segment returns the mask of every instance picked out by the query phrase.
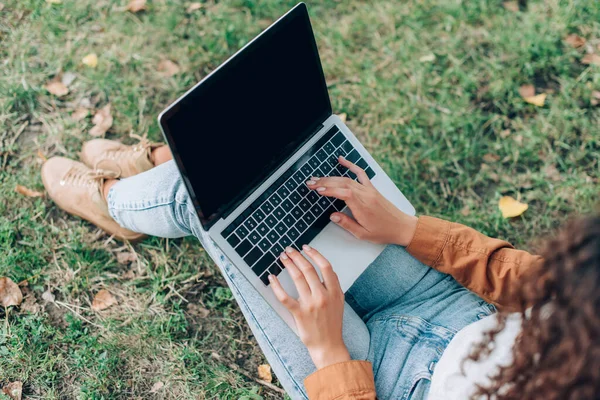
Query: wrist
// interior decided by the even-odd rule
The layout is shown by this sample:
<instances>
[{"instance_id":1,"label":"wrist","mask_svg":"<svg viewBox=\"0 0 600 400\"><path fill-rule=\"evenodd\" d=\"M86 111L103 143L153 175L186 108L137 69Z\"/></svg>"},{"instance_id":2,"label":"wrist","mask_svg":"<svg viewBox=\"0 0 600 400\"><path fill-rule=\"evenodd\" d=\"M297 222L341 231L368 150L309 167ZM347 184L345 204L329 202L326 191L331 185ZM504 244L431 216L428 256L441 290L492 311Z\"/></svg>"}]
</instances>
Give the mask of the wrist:
<instances>
[{"instance_id":1,"label":"wrist","mask_svg":"<svg viewBox=\"0 0 600 400\"><path fill-rule=\"evenodd\" d=\"M321 369L334 364L351 360L349 353L345 345L343 343L341 346L322 348L318 348L308 349L311 358L317 369Z\"/></svg>"},{"instance_id":2,"label":"wrist","mask_svg":"<svg viewBox=\"0 0 600 400\"><path fill-rule=\"evenodd\" d=\"M409 245L413 238L416 231L418 221L418 217L409 215L402 213L398 223L396 239L394 244L396 244L405 247Z\"/></svg>"}]
</instances>

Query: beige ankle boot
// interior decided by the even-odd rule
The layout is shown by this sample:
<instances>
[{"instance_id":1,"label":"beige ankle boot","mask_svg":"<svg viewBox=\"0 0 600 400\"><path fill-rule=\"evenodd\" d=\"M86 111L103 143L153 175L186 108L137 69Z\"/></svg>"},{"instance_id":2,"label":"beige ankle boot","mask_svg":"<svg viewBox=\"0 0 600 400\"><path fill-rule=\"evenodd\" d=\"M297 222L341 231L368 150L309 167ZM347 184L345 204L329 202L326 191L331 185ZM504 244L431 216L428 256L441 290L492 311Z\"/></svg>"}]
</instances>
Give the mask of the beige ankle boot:
<instances>
[{"instance_id":1,"label":"beige ankle boot","mask_svg":"<svg viewBox=\"0 0 600 400\"><path fill-rule=\"evenodd\" d=\"M146 236L123 228L110 216L107 204L102 191L105 180L118 178L119 174L110 171L98 170L92 170L82 163L61 157L52 157L44 163L41 174L44 185L49 195L59 207L71 214L78 216L94 224L119 240L125 240L134 241L142 239Z\"/></svg>"}]
</instances>

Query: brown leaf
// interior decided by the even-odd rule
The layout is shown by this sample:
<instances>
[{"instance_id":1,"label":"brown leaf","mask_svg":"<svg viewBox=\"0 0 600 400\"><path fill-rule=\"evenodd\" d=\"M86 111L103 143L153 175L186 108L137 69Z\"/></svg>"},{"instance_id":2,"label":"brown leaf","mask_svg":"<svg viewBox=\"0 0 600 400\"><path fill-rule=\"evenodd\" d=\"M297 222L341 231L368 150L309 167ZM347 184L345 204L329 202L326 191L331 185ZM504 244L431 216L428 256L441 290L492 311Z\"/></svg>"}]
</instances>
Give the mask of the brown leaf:
<instances>
[{"instance_id":1,"label":"brown leaf","mask_svg":"<svg viewBox=\"0 0 600 400\"><path fill-rule=\"evenodd\" d=\"M152 387L150 392L152 393L156 393L158 392L165 386L164 383L159 381L160 382L156 382Z\"/></svg>"},{"instance_id":2,"label":"brown leaf","mask_svg":"<svg viewBox=\"0 0 600 400\"><path fill-rule=\"evenodd\" d=\"M584 56L581 61L584 64L588 65L592 64L596 65L600 65L600 55L592 53L589 53Z\"/></svg>"},{"instance_id":3,"label":"brown leaf","mask_svg":"<svg viewBox=\"0 0 600 400\"><path fill-rule=\"evenodd\" d=\"M187 13L191 13L200 9L203 7L202 3L194 2L189 5L186 10Z\"/></svg>"},{"instance_id":4,"label":"brown leaf","mask_svg":"<svg viewBox=\"0 0 600 400\"><path fill-rule=\"evenodd\" d=\"M8 396L10 400L21 400L22 398L22 387L23 385L21 381L17 381L10 383L2 388L2 392Z\"/></svg>"},{"instance_id":5,"label":"brown leaf","mask_svg":"<svg viewBox=\"0 0 600 400\"><path fill-rule=\"evenodd\" d=\"M341 113L340 115L339 113L339 117L341 121L345 124L347 119L347 114L345 113Z\"/></svg>"},{"instance_id":6,"label":"brown leaf","mask_svg":"<svg viewBox=\"0 0 600 400\"><path fill-rule=\"evenodd\" d=\"M566 43L575 48L578 48L584 46L586 42L586 40L576 34L570 34L564 39Z\"/></svg>"},{"instance_id":7,"label":"brown leaf","mask_svg":"<svg viewBox=\"0 0 600 400\"><path fill-rule=\"evenodd\" d=\"M16 306L20 305L23 299L23 296L21 291L17 284L14 283L10 278L6 277L0 277L0 305L6 308L10 306Z\"/></svg>"},{"instance_id":8,"label":"brown leaf","mask_svg":"<svg viewBox=\"0 0 600 400\"><path fill-rule=\"evenodd\" d=\"M543 107L544 106L547 95L546 93L542 93L531 97L524 97L523 100L528 103L532 104L539 107Z\"/></svg>"},{"instance_id":9,"label":"brown leaf","mask_svg":"<svg viewBox=\"0 0 600 400\"><path fill-rule=\"evenodd\" d=\"M544 169L544 173L547 177L553 181L558 181L562 180L561 174L560 173L557 169L555 165L551 164L548 164Z\"/></svg>"},{"instance_id":10,"label":"brown leaf","mask_svg":"<svg viewBox=\"0 0 600 400\"><path fill-rule=\"evenodd\" d=\"M499 201L498 206L504 218L516 217L521 215L528 209L528 205L520 202L513 198L509 196L502 196Z\"/></svg>"},{"instance_id":11,"label":"brown leaf","mask_svg":"<svg viewBox=\"0 0 600 400\"><path fill-rule=\"evenodd\" d=\"M188 304L187 310L190 315L196 316L202 319L206 318L210 314L209 310L199 305L194 303L189 303L191 304Z\"/></svg>"},{"instance_id":12,"label":"brown leaf","mask_svg":"<svg viewBox=\"0 0 600 400\"><path fill-rule=\"evenodd\" d=\"M158 64L157 69L163 76L170 77L180 72L180 68L177 64L172 61L167 59L162 59Z\"/></svg>"},{"instance_id":13,"label":"brown leaf","mask_svg":"<svg viewBox=\"0 0 600 400\"><path fill-rule=\"evenodd\" d=\"M69 93L69 90L65 84L60 81L56 80L52 80L54 81L49 81L45 86L46 90L50 93L58 97L60 97L64 96Z\"/></svg>"},{"instance_id":14,"label":"brown leaf","mask_svg":"<svg viewBox=\"0 0 600 400\"><path fill-rule=\"evenodd\" d=\"M31 314L36 314L40 312L41 311L41 307L37 302L35 297L33 294L29 294L31 295L26 296L20 306L20 310Z\"/></svg>"},{"instance_id":15,"label":"brown leaf","mask_svg":"<svg viewBox=\"0 0 600 400\"><path fill-rule=\"evenodd\" d=\"M89 111L87 108L79 107L71 114L71 118L75 121L79 121L85 118L89 115Z\"/></svg>"},{"instance_id":16,"label":"brown leaf","mask_svg":"<svg viewBox=\"0 0 600 400\"><path fill-rule=\"evenodd\" d=\"M502 3L504 8L510 11L517 12L519 11L519 5L518 1L506 1Z\"/></svg>"},{"instance_id":17,"label":"brown leaf","mask_svg":"<svg viewBox=\"0 0 600 400\"><path fill-rule=\"evenodd\" d=\"M258 366L258 375L260 379L270 383L272 382L272 378L271 369L270 365L266 364L264 364Z\"/></svg>"},{"instance_id":18,"label":"brown leaf","mask_svg":"<svg viewBox=\"0 0 600 400\"><path fill-rule=\"evenodd\" d=\"M98 312L106 309L118 303L115 297L106 289L101 289L96 295L93 300L92 305L92 310Z\"/></svg>"},{"instance_id":19,"label":"brown leaf","mask_svg":"<svg viewBox=\"0 0 600 400\"><path fill-rule=\"evenodd\" d=\"M16 185L15 190L18 193L25 196L30 197L44 197L44 193L32 190L24 186L20 185Z\"/></svg>"},{"instance_id":20,"label":"brown leaf","mask_svg":"<svg viewBox=\"0 0 600 400\"><path fill-rule=\"evenodd\" d=\"M502 139L506 139L511 133L512 132L508 129L506 129L500 132L500 136Z\"/></svg>"},{"instance_id":21,"label":"brown leaf","mask_svg":"<svg viewBox=\"0 0 600 400\"><path fill-rule=\"evenodd\" d=\"M4 3L0 3L0 11L2 11L5 7Z\"/></svg>"},{"instance_id":22,"label":"brown leaf","mask_svg":"<svg viewBox=\"0 0 600 400\"><path fill-rule=\"evenodd\" d=\"M519 89L519 93L523 98L535 96L535 88L534 86L530 84L525 84L527 85L522 85Z\"/></svg>"},{"instance_id":23,"label":"brown leaf","mask_svg":"<svg viewBox=\"0 0 600 400\"><path fill-rule=\"evenodd\" d=\"M500 158L498 155L489 153L483 156L483 160L487 163L493 163L501 159Z\"/></svg>"},{"instance_id":24,"label":"brown leaf","mask_svg":"<svg viewBox=\"0 0 600 400\"><path fill-rule=\"evenodd\" d=\"M116 254L116 255L118 263L126 265L137 260L137 257L135 253L129 252L120 252Z\"/></svg>"},{"instance_id":25,"label":"brown leaf","mask_svg":"<svg viewBox=\"0 0 600 400\"><path fill-rule=\"evenodd\" d=\"M131 0L126 8L129 11L135 13L146 9L146 0Z\"/></svg>"},{"instance_id":26,"label":"brown leaf","mask_svg":"<svg viewBox=\"0 0 600 400\"><path fill-rule=\"evenodd\" d=\"M102 136L109 130L113 122L113 118L111 114L111 107L110 103L104 106L104 107L97 111L92 120L95 125L89 132L90 135L95 137Z\"/></svg>"},{"instance_id":27,"label":"brown leaf","mask_svg":"<svg viewBox=\"0 0 600 400\"><path fill-rule=\"evenodd\" d=\"M465 217L470 215L470 210L469 206L465 205L461 210L462 211L460 211L463 216L465 216Z\"/></svg>"},{"instance_id":28,"label":"brown leaf","mask_svg":"<svg viewBox=\"0 0 600 400\"><path fill-rule=\"evenodd\" d=\"M600 104L600 91L595 91L594 89L591 94L590 103L591 105L596 106Z\"/></svg>"}]
</instances>

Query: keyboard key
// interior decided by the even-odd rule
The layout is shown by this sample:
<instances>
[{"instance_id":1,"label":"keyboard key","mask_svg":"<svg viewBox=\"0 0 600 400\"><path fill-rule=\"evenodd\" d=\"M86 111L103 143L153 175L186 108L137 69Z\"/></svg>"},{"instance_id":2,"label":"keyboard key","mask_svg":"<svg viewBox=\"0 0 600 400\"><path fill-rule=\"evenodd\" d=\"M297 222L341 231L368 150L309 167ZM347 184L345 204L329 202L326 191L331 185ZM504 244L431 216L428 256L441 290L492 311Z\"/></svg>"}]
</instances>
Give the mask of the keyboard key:
<instances>
[{"instance_id":1,"label":"keyboard key","mask_svg":"<svg viewBox=\"0 0 600 400\"><path fill-rule=\"evenodd\" d=\"M262 237L264 237L270 229L267 225L266 223L262 223L257 227L256 232Z\"/></svg>"},{"instance_id":2,"label":"keyboard key","mask_svg":"<svg viewBox=\"0 0 600 400\"><path fill-rule=\"evenodd\" d=\"M247 240L245 240L235 248L236 252L242 257L252 248L252 244Z\"/></svg>"},{"instance_id":3,"label":"keyboard key","mask_svg":"<svg viewBox=\"0 0 600 400\"><path fill-rule=\"evenodd\" d=\"M286 199L282 202L281 207L287 212L289 212L294 206L294 204L288 199Z\"/></svg>"},{"instance_id":4,"label":"keyboard key","mask_svg":"<svg viewBox=\"0 0 600 400\"><path fill-rule=\"evenodd\" d=\"M313 216L318 217L321 213L323 210L318 204L314 204L311 208L310 211L315 215Z\"/></svg>"},{"instance_id":5,"label":"keyboard key","mask_svg":"<svg viewBox=\"0 0 600 400\"><path fill-rule=\"evenodd\" d=\"M284 236L280 239L279 244L285 248L291 245L292 243L288 236Z\"/></svg>"},{"instance_id":6,"label":"keyboard key","mask_svg":"<svg viewBox=\"0 0 600 400\"><path fill-rule=\"evenodd\" d=\"M277 232L276 230L271 230L267 235L267 237L272 244L274 244L278 242L280 237Z\"/></svg>"},{"instance_id":7,"label":"keyboard key","mask_svg":"<svg viewBox=\"0 0 600 400\"><path fill-rule=\"evenodd\" d=\"M259 209L260 210L256 210L252 216L255 220L259 223L264 220L265 216L265 214Z\"/></svg>"},{"instance_id":8,"label":"keyboard key","mask_svg":"<svg viewBox=\"0 0 600 400\"><path fill-rule=\"evenodd\" d=\"M226 238L234 231L237 226L238 225L234 222L221 232L222 237Z\"/></svg>"},{"instance_id":9,"label":"keyboard key","mask_svg":"<svg viewBox=\"0 0 600 400\"><path fill-rule=\"evenodd\" d=\"M273 211L273 215L277 220L281 220L284 216L286 213L283 209L282 207L278 207Z\"/></svg>"},{"instance_id":10,"label":"keyboard key","mask_svg":"<svg viewBox=\"0 0 600 400\"><path fill-rule=\"evenodd\" d=\"M291 214L288 214L284 217L283 221L288 227L288 228L293 226L296 221L296 220Z\"/></svg>"},{"instance_id":11,"label":"keyboard key","mask_svg":"<svg viewBox=\"0 0 600 400\"><path fill-rule=\"evenodd\" d=\"M340 176L342 175L337 168L338 167L334 168L329 172L329 176Z\"/></svg>"},{"instance_id":12,"label":"keyboard key","mask_svg":"<svg viewBox=\"0 0 600 400\"><path fill-rule=\"evenodd\" d=\"M335 148L331 143L330 141L323 146L324 151L329 154L332 154L334 152Z\"/></svg>"},{"instance_id":13,"label":"keyboard key","mask_svg":"<svg viewBox=\"0 0 600 400\"><path fill-rule=\"evenodd\" d=\"M304 212L308 211L311 205L311 203L305 198L301 200L299 204L300 207L303 211Z\"/></svg>"},{"instance_id":14,"label":"keyboard key","mask_svg":"<svg viewBox=\"0 0 600 400\"><path fill-rule=\"evenodd\" d=\"M272 212L274 208L269 202L270 201L266 201L261 205L260 210L261 210L266 214L268 214Z\"/></svg>"},{"instance_id":15,"label":"keyboard key","mask_svg":"<svg viewBox=\"0 0 600 400\"><path fill-rule=\"evenodd\" d=\"M275 259L275 257L270 253L268 252L262 256L256 263L252 268L253 272L258 276L260 276L263 272L267 271L270 266L274 263Z\"/></svg>"},{"instance_id":16,"label":"keyboard key","mask_svg":"<svg viewBox=\"0 0 600 400\"><path fill-rule=\"evenodd\" d=\"M307 212L303 217L303 221L309 226L314 222L316 218L314 216L311 212Z\"/></svg>"},{"instance_id":17,"label":"keyboard key","mask_svg":"<svg viewBox=\"0 0 600 400\"><path fill-rule=\"evenodd\" d=\"M343 176L348 170L347 168L341 165L337 165L335 169L339 174L339 176Z\"/></svg>"},{"instance_id":18,"label":"keyboard key","mask_svg":"<svg viewBox=\"0 0 600 400\"><path fill-rule=\"evenodd\" d=\"M269 199L269 200L274 207L278 206L281 202L282 201L280 197L276 194L278 193L274 193Z\"/></svg>"},{"instance_id":19,"label":"keyboard key","mask_svg":"<svg viewBox=\"0 0 600 400\"><path fill-rule=\"evenodd\" d=\"M336 198L333 202L333 204L334 208L338 211L342 211L346 206L346 204L343 200L337 199Z\"/></svg>"},{"instance_id":20,"label":"keyboard key","mask_svg":"<svg viewBox=\"0 0 600 400\"><path fill-rule=\"evenodd\" d=\"M352 180L356 180L357 179L357 175L352 172L353 171L348 170L347 173L349 178L354 179Z\"/></svg>"},{"instance_id":21,"label":"keyboard key","mask_svg":"<svg viewBox=\"0 0 600 400\"><path fill-rule=\"evenodd\" d=\"M243 239L248 235L249 231L243 226L241 226L235 231L237 235L240 239Z\"/></svg>"},{"instance_id":22,"label":"keyboard key","mask_svg":"<svg viewBox=\"0 0 600 400\"><path fill-rule=\"evenodd\" d=\"M305 177L301 171L296 171L296 172L293 176L294 179L298 185L300 185L304 183L305 179Z\"/></svg>"},{"instance_id":23,"label":"keyboard key","mask_svg":"<svg viewBox=\"0 0 600 400\"><path fill-rule=\"evenodd\" d=\"M296 222L295 227L301 234L308 226L304 220L300 220Z\"/></svg>"},{"instance_id":24,"label":"keyboard key","mask_svg":"<svg viewBox=\"0 0 600 400\"><path fill-rule=\"evenodd\" d=\"M365 171L369 179L371 179L375 176L375 172L370 168L372 167L367 167Z\"/></svg>"},{"instance_id":25,"label":"keyboard key","mask_svg":"<svg viewBox=\"0 0 600 400\"><path fill-rule=\"evenodd\" d=\"M302 216L304 212L303 213L302 209L298 206L292 210L290 214L294 216L295 219L298 219Z\"/></svg>"},{"instance_id":26,"label":"keyboard key","mask_svg":"<svg viewBox=\"0 0 600 400\"><path fill-rule=\"evenodd\" d=\"M310 191L304 182L298 187L297 191L301 197L303 197Z\"/></svg>"},{"instance_id":27,"label":"keyboard key","mask_svg":"<svg viewBox=\"0 0 600 400\"><path fill-rule=\"evenodd\" d=\"M267 286L269 286L270 282L268 278L269 274L270 273L264 273L264 274L260 276L261 281Z\"/></svg>"},{"instance_id":28,"label":"keyboard key","mask_svg":"<svg viewBox=\"0 0 600 400\"><path fill-rule=\"evenodd\" d=\"M321 196L319 196L318 204L324 209L325 209L330 206L330 202L327 197Z\"/></svg>"},{"instance_id":29,"label":"keyboard key","mask_svg":"<svg viewBox=\"0 0 600 400\"><path fill-rule=\"evenodd\" d=\"M259 247L255 247L244 257L244 261L251 267L258 261L263 254Z\"/></svg>"},{"instance_id":30,"label":"keyboard key","mask_svg":"<svg viewBox=\"0 0 600 400\"><path fill-rule=\"evenodd\" d=\"M286 181L285 186L291 191L293 191L296 187L297 185L294 179L292 178L291 178Z\"/></svg>"},{"instance_id":31,"label":"keyboard key","mask_svg":"<svg viewBox=\"0 0 600 400\"><path fill-rule=\"evenodd\" d=\"M250 217L244 222L244 226L249 230L247 231L252 231L257 225L256 221L251 217Z\"/></svg>"},{"instance_id":32,"label":"keyboard key","mask_svg":"<svg viewBox=\"0 0 600 400\"><path fill-rule=\"evenodd\" d=\"M338 164L338 162L337 157L332 155L333 156L327 157L329 158L325 161L329 164L330 168L333 168L337 166Z\"/></svg>"},{"instance_id":33,"label":"keyboard key","mask_svg":"<svg viewBox=\"0 0 600 400\"><path fill-rule=\"evenodd\" d=\"M321 162L315 154L309 161L308 161L312 168L312 169L316 169L321 163Z\"/></svg>"},{"instance_id":34,"label":"keyboard key","mask_svg":"<svg viewBox=\"0 0 600 400\"><path fill-rule=\"evenodd\" d=\"M277 257L282 253L284 249L283 248L280 244L276 243L277 244L273 244L271 248L271 252Z\"/></svg>"},{"instance_id":35,"label":"keyboard key","mask_svg":"<svg viewBox=\"0 0 600 400\"><path fill-rule=\"evenodd\" d=\"M302 197L298 192L299 191L293 191L289 198L294 204L298 204Z\"/></svg>"},{"instance_id":36,"label":"keyboard key","mask_svg":"<svg viewBox=\"0 0 600 400\"><path fill-rule=\"evenodd\" d=\"M333 208L329 208L321 215L296 241L296 245L301 246L307 244L317 236L330 221L329 218L330 214L335 210Z\"/></svg>"},{"instance_id":37,"label":"keyboard key","mask_svg":"<svg viewBox=\"0 0 600 400\"><path fill-rule=\"evenodd\" d=\"M356 165L360 167L360 168L364 170L365 169L369 166L368 165L366 161L364 159L360 158L356 163Z\"/></svg>"},{"instance_id":38,"label":"keyboard key","mask_svg":"<svg viewBox=\"0 0 600 400\"><path fill-rule=\"evenodd\" d=\"M345 157L347 153L346 152L344 149L340 147L334 151L334 155L337 161L340 155L341 156Z\"/></svg>"},{"instance_id":39,"label":"keyboard key","mask_svg":"<svg viewBox=\"0 0 600 400\"><path fill-rule=\"evenodd\" d=\"M264 251L262 252L266 252L272 248L271 244L267 239L262 239L259 243L259 247Z\"/></svg>"},{"instance_id":40,"label":"keyboard key","mask_svg":"<svg viewBox=\"0 0 600 400\"><path fill-rule=\"evenodd\" d=\"M282 222L280 222L277 226L276 224L275 230L276 230L278 234L282 235L286 233L288 229L286 225Z\"/></svg>"},{"instance_id":41,"label":"keyboard key","mask_svg":"<svg viewBox=\"0 0 600 400\"><path fill-rule=\"evenodd\" d=\"M319 199L319 196L314 192L316 191L310 191L306 197L307 200L312 204L316 203Z\"/></svg>"},{"instance_id":42,"label":"keyboard key","mask_svg":"<svg viewBox=\"0 0 600 400\"><path fill-rule=\"evenodd\" d=\"M335 136L331 139L331 143L336 147L340 146L345 140L345 139L344 135L340 132L339 132L335 134Z\"/></svg>"},{"instance_id":43,"label":"keyboard key","mask_svg":"<svg viewBox=\"0 0 600 400\"><path fill-rule=\"evenodd\" d=\"M269 215L265 220L266 223L269 228L273 228L278 222L276 218L272 215Z\"/></svg>"},{"instance_id":44,"label":"keyboard key","mask_svg":"<svg viewBox=\"0 0 600 400\"><path fill-rule=\"evenodd\" d=\"M356 163L360 158L360 156L358 152L354 149L346 156L346 159L353 163Z\"/></svg>"},{"instance_id":45,"label":"keyboard key","mask_svg":"<svg viewBox=\"0 0 600 400\"><path fill-rule=\"evenodd\" d=\"M341 147L346 153L350 153L354 149L352 145L349 141L346 140L342 145Z\"/></svg>"},{"instance_id":46,"label":"keyboard key","mask_svg":"<svg viewBox=\"0 0 600 400\"><path fill-rule=\"evenodd\" d=\"M252 244L256 245L260 241L261 237L256 231L254 231L249 234L248 239Z\"/></svg>"},{"instance_id":47,"label":"keyboard key","mask_svg":"<svg viewBox=\"0 0 600 400\"><path fill-rule=\"evenodd\" d=\"M316 175L318 173L317 177L325 177L329 175L327 174L330 169L330 167L326 162L322 164L321 168L317 169L315 172Z\"/></svg>"},{"instance_id":48,"label":"keyboard key","mask_svg":"<svg viewBox=\"0 0 600 400\"><path fill-rule=\"evenodd\" d=\"M295 241L300 235L300 233L296 228L292 227L288 230L287 236L288 235L292 241Z\"/></svg>"},{"instance_id":49,"label":"keyboard key","mask_svg":"<svg viewBox=\"0 0 600 400\"><path fill-rule=\"evenodd\" d=\"M322 149L320 149L316 154L317 158L322 162L327 158L327 153Z\"/></svg>"},{"instance_id":50,"label":"keyboard key","mask_svg":"<svg viewBox=\"0 0 600 400\"><path fill-rule=\"evenodd\" d=\"M277 192L277 194L282 198L280 199L284 199L289 195L290 191L286 186L282 186Z\"/></svg>"},{"instance_id":51,"label":"keyboard key","mask_svg":"<svg viewBox=\"0 0 600 400\"><path fill-rule=\"evenodd\" d=\"M277 263L274 263L269 267L268 272L271 274L276 276L280 274L282 270L278 265Z\"/></svg>"},{"instance_id":52,"label":"keyboard key","mask_svg":"<svg viewBox=\"0 0 600 400\"><path fill-rule=\"evenodd\" d=\"M313 167L312 167L307 163L303 165L300 170L302 171L305 176L310 176L313 170Z\"/></svg>"},{"instance_id":53,"label":"keyboard key","mask_svg":"<svg viewBox=\"0 0 600 400\"><path fill-rule=\"evenodd\" d=\"M234 232L227 238L227 241L234 249L241 241Z\"/></svg>"}]
</instances>

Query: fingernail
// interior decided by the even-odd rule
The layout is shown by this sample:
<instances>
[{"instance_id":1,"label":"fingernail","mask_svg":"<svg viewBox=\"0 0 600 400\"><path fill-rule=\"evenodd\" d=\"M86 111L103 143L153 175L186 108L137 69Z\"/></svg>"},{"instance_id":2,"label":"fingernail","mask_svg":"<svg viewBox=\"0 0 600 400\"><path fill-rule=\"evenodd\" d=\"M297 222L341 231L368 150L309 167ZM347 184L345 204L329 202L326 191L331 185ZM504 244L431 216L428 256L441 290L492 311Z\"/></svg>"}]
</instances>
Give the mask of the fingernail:
<instances>
[{"instance_id":1,"label":"fingernail","mask_svg":"<svg viewBox=\"0 0 600 400\"><path fill-rule=\"evenodd\" d=\"M326 188L324 187L320 187L316 189L318 192L322 192L326 190Z\"/></svg>"},{"instance_id":2,"label":"fingernail","mask_svg":"<svg viewBox=\"0 0 600 400\"><path fill-rule=\"evenodd\" d=\"M315 185L316 183L317 182L313 180L309 180L305 183L308 185Z\"/></svg>"},{"instance_id":3,"label":"fingernail","mask_svg":"<svg viewBox=\"0 0 600 400\"><path fill-rule=\"evenodd\" d=\"M311 247L310 246L305 244L305 245L302 246L303 250L306 251L310 251L311 249Z\"/></svg>"},{"instance_id":4,"label":"fingernail","mask_svg":"<svg viewBox=\"0 0 600 400\"><path fill-rule=\"evenodd\" d=\"M269 281L271 281L271 283L274 279L274 275L271 274L269 275L268 276Z\"/></svg>"},{"instance_id":5,"label":"fingernail","mask_svg":"<svg viewBox=\"0 0 600 400\"><path fill-rule=\"evenodd\" d=\"M288 257L283 251L280 256L281 259L283 260L287 260L288 258Z\"/></svg>"},{"instance_id":6,"label":"fingernail","mask_svg":"<svg viewBox=\"0 0 600 400\"><path fill-rule=\"evenodd\" d=\"M342 159L345 160L345 157L341 155L338 157Z\"/></svg>"},{"instance_id":7,"label":"fingernail","mask_svg":"<svg viewBox=\"0 0 600 400\"><path fill-rule=\"evenodd\" d=\"M285 252L289 254L293 252L294 250L293 248L288 246L287 248L286 246Z\"/></svg>"},{"instance_id":8,"label":"fingernail","mask_svg":"<svg viewBox=\"0 0 600 400\"><path fill-rule=\"evenodd\" d=\"M317 181L321 178L318 177L311 177L311 180Z\"/></svg>"},{"instance_id":9,"label":"fingernail","mask_svg":"<svg viewBox=\"0 0 600 400\"><path fill-rule=\"evenodd\" d=\"M336 223L340 221L342 219L337 215L333 214L330 216L330 220Z\"/></svg>"}]
</instances>

